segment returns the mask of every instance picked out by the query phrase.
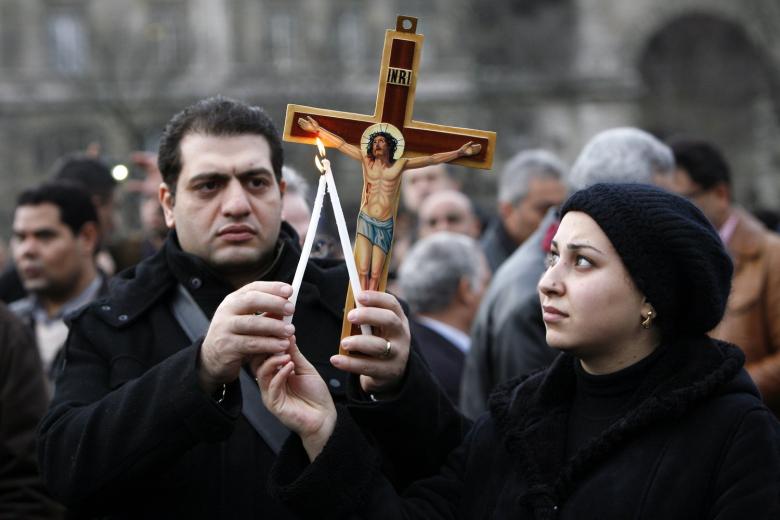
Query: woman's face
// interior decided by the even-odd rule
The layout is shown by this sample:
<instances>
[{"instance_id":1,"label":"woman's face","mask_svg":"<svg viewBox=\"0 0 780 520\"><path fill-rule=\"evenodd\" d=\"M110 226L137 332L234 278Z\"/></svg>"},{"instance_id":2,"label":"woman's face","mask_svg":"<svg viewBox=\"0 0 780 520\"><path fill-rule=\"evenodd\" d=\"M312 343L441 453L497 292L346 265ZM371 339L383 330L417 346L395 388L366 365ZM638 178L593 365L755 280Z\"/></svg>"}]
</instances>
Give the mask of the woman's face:
<instances>
[{"instance_id":1,"label":"woman's face","mask_svg":"<svg viewBox=\"0 0 780 520\"><path fill-rule=\"evenodd\" d=\"M538 285L546 331L547 343L554 348L568 351L584 361L591 359L607 359L611 356L623 357L640 343L642 318L650 308L630 277L621 259L605 234L591 217L581 212L569 212L563 218L553 240L545 272Z\"/></svg>"}]
</instances>

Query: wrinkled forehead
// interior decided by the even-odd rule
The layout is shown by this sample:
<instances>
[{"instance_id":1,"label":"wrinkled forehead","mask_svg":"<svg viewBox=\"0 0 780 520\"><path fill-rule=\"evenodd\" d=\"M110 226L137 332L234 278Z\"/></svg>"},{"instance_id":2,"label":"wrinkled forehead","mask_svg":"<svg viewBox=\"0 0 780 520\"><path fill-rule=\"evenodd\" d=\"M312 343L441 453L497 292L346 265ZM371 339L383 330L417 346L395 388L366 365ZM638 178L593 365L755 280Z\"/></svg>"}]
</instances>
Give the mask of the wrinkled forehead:
<instances>
[{"instance_id":1,"label":"wrinkled forehead","mask_svg":"<svg viewBox=\"0 0 780 520\"><path fill-rule=\"evenodd\" d=\"M236 174L252 170L266 169L273 173L270 145L264 136L253 134L244 134L228 136L215 136L196 133L192 133L182 138L181 149L182 170L179 181L201 173L209 173Z\"/></svg>"}]
</instances>

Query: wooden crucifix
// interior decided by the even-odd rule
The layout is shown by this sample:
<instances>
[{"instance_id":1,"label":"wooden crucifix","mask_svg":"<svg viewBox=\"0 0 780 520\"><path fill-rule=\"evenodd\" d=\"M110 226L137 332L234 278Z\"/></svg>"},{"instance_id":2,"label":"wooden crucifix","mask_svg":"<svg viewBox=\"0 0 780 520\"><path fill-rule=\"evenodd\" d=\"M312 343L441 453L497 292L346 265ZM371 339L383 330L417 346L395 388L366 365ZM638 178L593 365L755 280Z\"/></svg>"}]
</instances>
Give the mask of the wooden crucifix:
<instances>
[{"instance_id":1,"label":"wooden crucifix","mask_svg":"<svg viewBox=\"0 0 780 520\"><path fill-rule=\"evenodd\" d=\"M386 31L375 110L373 115L350 113L291 104L287 108L284 133L285 141L314 144L318 135L324 143L361 162L364 182L357 228L354 253L362 289L385 291L396 215L400 196L401 176L404 170L445 162L484 169L491 168L495 146L495 133L415 121L412 116L423 35L416 33L417 18L398 15L395 30ZM347 299L342 337L358 333L346 319L346 314L354 305L351 289Z\"/></svg>"}]
</instances>

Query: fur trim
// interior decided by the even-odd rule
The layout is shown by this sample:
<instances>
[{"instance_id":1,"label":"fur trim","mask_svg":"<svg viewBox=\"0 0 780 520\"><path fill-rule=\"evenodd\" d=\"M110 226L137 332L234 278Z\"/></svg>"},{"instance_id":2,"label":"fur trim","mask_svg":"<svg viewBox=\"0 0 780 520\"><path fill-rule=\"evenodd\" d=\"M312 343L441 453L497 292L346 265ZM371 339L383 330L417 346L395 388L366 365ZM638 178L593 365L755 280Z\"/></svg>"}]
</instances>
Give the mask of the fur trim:
<instances>
[{"instance_id":1,"label":"fur trim","mask_svg":"<svg viewBox=\"0 0 780 520\"><path fill-rule=\"evenodd\" d=\"M564 460L568 416L576 387L575 358L567 354L560 355L548 369L500 386L491 398L490 409L499 433L509 453L513 455L519 472L524 475L529 486L519 501L538 511L546 510L550 503L561 504L590 470L595 468L620 447L652 425L661 424L682 416L705 400L721 393L748 392L757 395L755 388L733 382L744 364L744 355L736 346L701 336L683 339L664 347L664 351L638 389L628 412L600 435L587 443L570 459Z\"/></svg>"}]
</instances>

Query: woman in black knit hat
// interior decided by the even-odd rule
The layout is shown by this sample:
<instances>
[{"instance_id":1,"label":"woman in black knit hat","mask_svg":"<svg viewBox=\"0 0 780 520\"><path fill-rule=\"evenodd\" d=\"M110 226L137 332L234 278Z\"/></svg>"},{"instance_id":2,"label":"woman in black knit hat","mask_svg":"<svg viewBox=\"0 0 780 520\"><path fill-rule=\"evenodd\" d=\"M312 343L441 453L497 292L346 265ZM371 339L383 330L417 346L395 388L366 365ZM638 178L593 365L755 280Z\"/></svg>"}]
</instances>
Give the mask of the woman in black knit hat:
<instances>
[{"instance_id":1,"label":"woman in black knit hat","mask_svg":"<svg viewBox=\"0 0 780 520\"><path fill-rule=\"evenodd\" d=\"M324 383L294 346L289 354L268 359L258 372L265 403L293 432L278 459L271 482L273 491L295 512L313 518L358 516L368 518L454 518L745 519L780 518L780 425L764 405L743 367L743 356L737 347L708 338L705 333L721 320L729 290L732 266L718 236L701 212L683 198L646 185L599 184L573 194L561 209L562 218L539 289L549 346L562 352L548 369L505 384L492 395L489 411L474 426L462 445L454 451L438 476L416 483L399 496L382 474L370 440L363 437L345 408L335 408Z\"/></svg>"}]
</instances>

